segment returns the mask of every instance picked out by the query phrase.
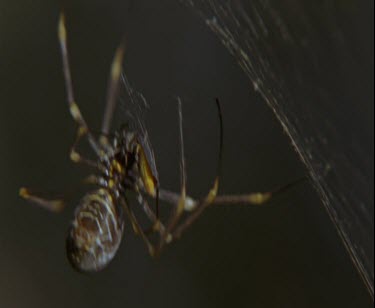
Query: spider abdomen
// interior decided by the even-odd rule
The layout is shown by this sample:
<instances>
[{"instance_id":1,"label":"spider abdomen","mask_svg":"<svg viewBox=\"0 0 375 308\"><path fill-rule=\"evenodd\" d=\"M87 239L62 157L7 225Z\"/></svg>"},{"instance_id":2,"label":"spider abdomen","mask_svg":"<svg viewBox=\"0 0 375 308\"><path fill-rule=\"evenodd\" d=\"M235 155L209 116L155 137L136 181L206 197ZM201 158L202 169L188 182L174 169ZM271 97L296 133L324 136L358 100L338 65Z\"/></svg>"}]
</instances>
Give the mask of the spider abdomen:
<instances>
[{"instance_id":1,"label":"spider abdomen","mask_svg":"<svg viewBox=\"0 0 375 308\"><path fill-rule=\"evenodd\" d=\"M67 253L69 261L77 270L86 272L93 271L98 271L104 268L114 257L119 247L122 238L124 221L121 209L117 207L110 192L105 189L98 189L98 190L87 193L82 199L76 210L74 219L68 234L67 241Z\"/></svg>"}]
</instances>

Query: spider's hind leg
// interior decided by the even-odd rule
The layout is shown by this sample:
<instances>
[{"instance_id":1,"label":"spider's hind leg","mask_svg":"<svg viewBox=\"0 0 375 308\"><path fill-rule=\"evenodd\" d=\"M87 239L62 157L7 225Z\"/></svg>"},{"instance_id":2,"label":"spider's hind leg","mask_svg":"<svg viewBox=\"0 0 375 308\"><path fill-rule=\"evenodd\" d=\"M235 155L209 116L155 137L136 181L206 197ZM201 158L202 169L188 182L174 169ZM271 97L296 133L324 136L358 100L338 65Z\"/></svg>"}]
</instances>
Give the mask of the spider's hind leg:
<instances>
[{"instance_id":1,"label":"spider's hind leg","mask_svg":"<svg viewBox=\"0 0 375 308\"><path fill-rule=\"evenodd\" d=\"M100 155L100 147L98 143L94 137L89 130L88 126L85 121L75 100L74 94L71 74L69 60L67 45L67 33L65 23L65 17L63 13L61 13L58 25L58 36L62 58L63 70L66 88L68 105L72 117L78 126L77 141L86 135L88 139L91 146L97 155ZM74 149L71 151L71 155L73 161L80 161L79 155Z\"/></svg>"}]
</instances>

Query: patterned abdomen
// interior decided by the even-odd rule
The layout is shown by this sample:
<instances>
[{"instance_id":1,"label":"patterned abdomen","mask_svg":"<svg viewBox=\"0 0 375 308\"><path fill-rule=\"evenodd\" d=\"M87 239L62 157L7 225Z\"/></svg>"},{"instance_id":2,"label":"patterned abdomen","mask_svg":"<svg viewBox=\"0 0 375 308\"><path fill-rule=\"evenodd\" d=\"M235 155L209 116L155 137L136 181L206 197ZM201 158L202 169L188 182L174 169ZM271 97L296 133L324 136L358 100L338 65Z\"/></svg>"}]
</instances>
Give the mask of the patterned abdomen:
<instances>
[{"instance_id":1,"label":"patterned abdomen","mask_svg":"<svg viewBox=\"0 0 375 308\"><path fill-rule=\"evenodd\" d=\"M73 267L78 270L83 272L98 271L104 268L114 257L119 247L122 238L124 221L122 211L116 205L110 193L104 189L98 189L98 190L87 193L82 199L76 210L74 219L68 234L66 245L68 258Z\"/></svg>"}]
</instances>

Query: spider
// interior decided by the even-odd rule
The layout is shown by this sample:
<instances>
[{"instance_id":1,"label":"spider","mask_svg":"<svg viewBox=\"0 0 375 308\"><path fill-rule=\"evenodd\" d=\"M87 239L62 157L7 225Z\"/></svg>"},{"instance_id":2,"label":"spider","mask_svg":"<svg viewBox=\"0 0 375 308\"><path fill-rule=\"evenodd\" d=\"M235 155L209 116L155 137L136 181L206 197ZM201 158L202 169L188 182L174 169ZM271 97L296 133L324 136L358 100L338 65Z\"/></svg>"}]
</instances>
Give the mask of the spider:
<instances>
[{"instance_id":1,"label":"spider","mask_svg":"<svg viewBox=\"0 0 375 308\"><path fill-rule=\"evenodd\" d=\"M222 159L223 135L222 115L218 98L216 102L220 127L220 144L217 174L207 195L199 200L187 195L182 120L182 103L178 97L179 130L181 165L181 193L175 193L160 187L155 166L155 161L149 145L142 132L129 130L125 125L111 136L110 127L116 104L122 71L122 64L124 52L124 45L120 44L115 53L111 66L107 100L99 138L93 134L82 115L74 97L67 47L67 34L64 14L61 12L58 24L58 37L62 58L62 63L66 89L68 106L72 117L78 126L75 140L70 151L70 157L73 162L90 166L96 171L86 179L87 183L93 184L96 188L83 196L76 208L73 221L70 226L66 242L67 256L72 266L79 271L86 272L98 271L106 267L116 254L122 239L126 218L130 221L134 232L139 235L146 245L150 256L158 256L163 248L177 239L202 213L208 207L220 204L239 204L260 205L285 188L265 193L252 193L240 195L218 195L220 167ZM66 203L61 199L48 199L40 196L26 188L20 188L21 197L55 212L62 210ZM128 191L136 192L137 200L152 226L151 230L144 230L130 206L126 196ZM86 138L97 157L96 161L86 158L78 152L77 147L82 138ZM168 221L164 223L159 219L158 200L171 204L172 208ZM146 196L155 200L155 209L150 208ZM150 233L157 233L158 240L151 241Z\"/></svg>"}]
</instances>

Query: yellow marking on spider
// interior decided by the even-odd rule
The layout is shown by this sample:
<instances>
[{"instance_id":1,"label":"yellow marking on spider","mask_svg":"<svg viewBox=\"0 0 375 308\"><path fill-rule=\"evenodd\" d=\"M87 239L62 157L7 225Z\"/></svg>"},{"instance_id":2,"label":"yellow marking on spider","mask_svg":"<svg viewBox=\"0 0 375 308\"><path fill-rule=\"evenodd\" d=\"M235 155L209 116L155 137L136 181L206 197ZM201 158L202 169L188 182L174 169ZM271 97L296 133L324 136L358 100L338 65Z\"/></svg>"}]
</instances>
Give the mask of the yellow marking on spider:
<instances>
[{"instance_id":1,"label":"yellow marking on spider","mask_svg":"<svg viewBox=\"0 0 375 308\"><path fill-rule=\"evenodd\" d=\"M131 220L131 224L133 229L133 232L137 235L139 235L140 234L137 226L134 222L135 221Z\"/></svg>"},{"instance_id":2,"label":"yellow marking on spider","mask_svg":"<svg viewBox=\"0 0 375 308\"><path fill-rule=\"evenodd\" d=\"M78 129L78 136L81 137L85 135L88 131L87 127L83 126L80 126ZM81 116L80 113L79 115Z\"/></svg>"},{"instance_id":3,"label":"yellow marking on spider","mask_svg":"<svg viewBox=\"0 0 375 308\"><path fill-rule=\"evenodd\" d=\"M102 144L104 146L108 146L109 144L107 136L102 136L104 135L100 136L99 140L100 144Z\"/></svg>"},{"instance_id":4,"label":"yellow marking on spider","mask_svg":"<svg viewBox=\"0 0 375 308\"><path fill-rule=\"evenodd\" d=\"M111 163L111 172L112 174L114 169L117 173L123 173L124 169L120 163L115 159L113 159Z\"/></svg>"},{"instance_id":5,"label":"yellow marking on spider","mask_svg":"<svg viewBox=\"0 0 375 308\"><path fill-rule=\"evenodd\" d=\"M72 117L76 120L80 121L82 120L82 116L78 107L76 103L74 102L72 102L70 106L70 111L72 115Z\"/></svg>"},{"instance_id":6,"label":"yellow marking on spider","mask_svg":"<svg viewBox=\"0 0 375 308\"><path fill-rule=\"evenodd\" d=\"M150 256L154 257L155 255L155 249L151 246L149 246L149 252Z\"/></svg>"},{"instance_id":7,"label":"yellow marking on spider","mask_svg":"<svg viewBox=\"0 0 375 308\"><path fill-rule=\"evenodd\" d=\"M154 197L156 194L156 181L154 176L149 165L142 147L138 144L137 150L140 156L139 163L139 168L141 177L145 187L146 192L150 195Z\"/></svg>"},{"instance_id":8,"label":"yellow marking on spider","mask_svg":"<svg viewBox=\"0 0 375 308\"><path fill-rule=\"evenodd\" d=\"M171 243L173 239L173 238L171 234L168 234L165 240L167 244Z\"/></svg>"},{"instance_id":9,"label":"yellow marking on spider","mask_svg":"<svg viewBox=\"0 0 375 308\"><path fill-rule=\"evenodd\" d=\"M70 154L70 158L72 161L77 163L78 162L81 160L81 156L75 151L72 151Z\"/></svg>"},{"instance_id":10,"label":"yellow marking on spider","mask_svg":"<svg viewBox=\"0 0 375 308\"><path fill-rule=\"evenodd\" d=\"M206 198L206 202L211 203L212 203L216 196L217 196L219 181L218 177L217 179L216 177L213 188L209 191L209 193Z\"/></svg>"},{"instance_id":11,"label":"yellow marking on spider","mask_svg":"<svg viewBox=\"0 0 375 308\"><path fill-rule=\"evenodd\" d=\"M271 198L272 194L273 193L267 192L269 193L255 193L248 195L248 199L250 203L258 205L260 205L266 202Z\"/></svg>"},{"instance_id":12,"label":"yellow marking on spider","mask_svg":"<svg viewBox=\"0 0 375 308\"><path fill-rule=\"evenodd\" d=\"M107 189L101 188L100 187L97 194L91 195L89 196L89 200L98 202L99 203L103 203L108 202L112 204L113 204L114 200L112 194L107 191Z\"/></svg>"},{"instance_id":13,"label":"yellow marking on spider","mask_svg":"<svg viewBox=\"0 0 375 308\"><path fill-rule=\"evenodd\" d=\"M30 194L29 195L29 190L23 187L22 186L19 190L19 194L22 198L27 199L29 198Z\"/></svg>"},{"instance_id":14,"label":"yellow marking on spider","mask_svg":"<svg viewBox=\"0 0 375 308\"><path fill-rule=\"evenodd\" d=\"M161 229L161 223L159 219L157 220L156 220L152 227L152 231L157 232L159 232Z\"/></svg>"},{"instance_id":15,"label":"yellow marking on spider","mask_svg":"<svg viewBox=\"0 0 375 308\"><path fill-rule=\"evenodd\" d=\"M116 52L113 63L112 62L111 75L112 80L118 80L122 70L122 59L124 51L123 47L119 47L116 51Z\"/></svg>"},{"instance_id":16,"label":"yellow marking on spider","mask_svg":"<svg viewBox=\"0 0 375 308\"><path fill-rule=\"evenodd\" d=\"M66 39L66 34L65 21L65 17L63 13L61 13L59 19L58 30L58 34L60 41L64 43L65 45Z\"/></svg>"},{"instance_id":17,"label":"yellow marking on spider","mask_svg":"<svg viewBox=\"0 0 375 308\"><path fill-rule=\"evenodd\" d=\"M116 182L112 179L111 178L108 182L108 187L111 188L115 187L116 186Z\"/></svg>"}]
</instances>

